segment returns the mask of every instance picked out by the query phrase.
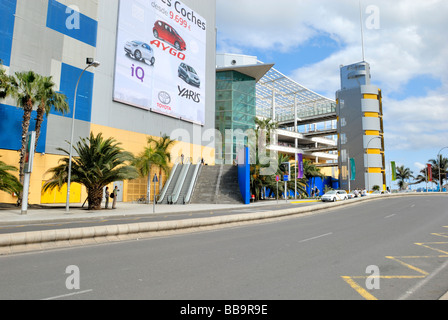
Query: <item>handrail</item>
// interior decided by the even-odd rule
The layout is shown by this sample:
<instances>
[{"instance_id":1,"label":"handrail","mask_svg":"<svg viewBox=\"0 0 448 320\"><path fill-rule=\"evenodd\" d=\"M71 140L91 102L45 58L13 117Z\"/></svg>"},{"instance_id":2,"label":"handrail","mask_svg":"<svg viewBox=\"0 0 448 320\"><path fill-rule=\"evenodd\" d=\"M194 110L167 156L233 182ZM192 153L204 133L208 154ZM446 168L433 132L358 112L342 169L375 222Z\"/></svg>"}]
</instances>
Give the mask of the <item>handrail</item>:
<instances>
[{"instance_id":1,"label":"handrail","mask_svg":"<svg viewBox=\"0 0 448 320\"><path fill-rule=\"evenodd\" d=\"M197 181L199 170L202 166L201 158L199 158L194 172L193 176L184 201L185 204L189 203L192 193Z\"/></svg>"},{"instance_id":2,"label":"handrail","mask_svg":"<svg viewBox=\"0 0 448 320\"><path fill-rule=\"evenodd\" d=\"M183 164L182 170L179 177L176 185L173 191L172 196L171 203L173 204L177 203L183 185L186 177L188 173L189 169L191 165L191 162L189 158L187 158L184 165Z\"/></svg>"},{"instance_id":3,"label":"handrail","mask_svg":"<svg viewBox=\"0 0 448 320\"><path fill-rule=\"evenodd\" d=\"M163 189L160 195L159 196L158 204L162 203L165 197L167 191L170 185L178 167L179 166L180 158L177 158L172 170L170 176Z\"/></svg>"}]
</instances>

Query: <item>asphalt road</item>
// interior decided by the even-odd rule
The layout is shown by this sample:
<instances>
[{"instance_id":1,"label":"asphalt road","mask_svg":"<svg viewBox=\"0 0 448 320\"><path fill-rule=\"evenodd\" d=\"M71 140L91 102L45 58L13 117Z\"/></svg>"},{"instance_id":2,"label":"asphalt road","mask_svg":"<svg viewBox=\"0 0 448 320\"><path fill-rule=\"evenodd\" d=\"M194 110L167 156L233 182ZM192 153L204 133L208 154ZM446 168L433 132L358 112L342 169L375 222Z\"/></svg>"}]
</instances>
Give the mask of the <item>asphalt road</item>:
<instances>
[{"instance_id":1,"label":"asphalt road","mask_svg":"<svg viewBox=\"0 0 448 320\"><path fill-rule=\"evenodd\" d=\"M448 198L440 196L420 196L371 201L311 215L279 221L190 234L142 240L0 257L0 299L79 299L224 300L310 300L361 300L368 299L391 300L401 299L438 300L448 289ZM78 284L79 288L67 289L67 284Z\"/></svg>"}]
</instances>

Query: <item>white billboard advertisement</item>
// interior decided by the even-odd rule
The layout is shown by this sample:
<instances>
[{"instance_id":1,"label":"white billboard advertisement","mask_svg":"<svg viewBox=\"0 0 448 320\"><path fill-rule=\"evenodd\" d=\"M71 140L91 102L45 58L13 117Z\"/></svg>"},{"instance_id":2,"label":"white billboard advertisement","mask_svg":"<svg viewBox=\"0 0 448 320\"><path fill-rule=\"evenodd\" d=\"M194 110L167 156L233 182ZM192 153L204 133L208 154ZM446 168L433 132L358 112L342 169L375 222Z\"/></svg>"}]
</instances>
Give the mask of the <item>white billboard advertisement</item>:
<instances>
[{"instance_id":1,"label":"white billboard advertisement","mask_svg":"<svg viewBox=\"0 0 448 320\"><path fill-rule=\"evenodd\" d=\"M117 37L115 76L113 97L114 101L203 125L205 121L205 87L206 65L206 20L180 1L170 0L121 0L120 4Z\"/></svg>"}]
</instances>

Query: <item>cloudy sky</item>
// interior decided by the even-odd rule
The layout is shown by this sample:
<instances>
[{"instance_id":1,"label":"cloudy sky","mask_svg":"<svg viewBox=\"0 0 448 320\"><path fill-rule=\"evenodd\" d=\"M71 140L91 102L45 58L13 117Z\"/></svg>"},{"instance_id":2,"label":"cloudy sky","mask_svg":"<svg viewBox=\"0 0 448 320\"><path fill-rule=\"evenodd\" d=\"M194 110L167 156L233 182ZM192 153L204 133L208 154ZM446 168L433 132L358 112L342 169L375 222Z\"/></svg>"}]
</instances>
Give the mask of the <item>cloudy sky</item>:
<instances>
[{"instance_id":1,"label":"cloudy sky","mask_svg":"<svg viewBox=\"0 0 448 320\"><path fill-rule=\"evenodd\" d=\"M441 149L448 146L448 0L361 0L365 50L365 60L370 63L373 83L382 89L385 126L386 159L408 167L416 174L428 160L436 158ZM257 56L264 63L276 63L275 68L310 89L333 99L340 86L339 66L362 62L361 27L359 0L217 0L218 53L237 53ZM442 151L443 156L448 157L448 148Z\"/></svg>"}]
</instances>

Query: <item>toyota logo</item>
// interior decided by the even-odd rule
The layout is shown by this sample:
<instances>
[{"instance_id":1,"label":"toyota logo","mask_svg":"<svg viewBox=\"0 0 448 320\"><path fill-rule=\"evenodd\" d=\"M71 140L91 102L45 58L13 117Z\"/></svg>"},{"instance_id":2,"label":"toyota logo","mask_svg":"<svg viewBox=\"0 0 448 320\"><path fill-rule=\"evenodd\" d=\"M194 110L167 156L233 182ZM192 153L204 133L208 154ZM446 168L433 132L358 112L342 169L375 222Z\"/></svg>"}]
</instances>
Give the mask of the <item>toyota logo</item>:
<instances>
[{"instance_id":1,"label":"toyota logo","mask_svg":"<svg viewBox=\"0 0 448 320\"><path fill-rule=\"evenodd\" d=\"M158 97L160 102L167 105L170 104L171 100L171 99L170 95L166 92L165 91L161 91L160 93L159 91Z\"/></svg>"}]
</instances>

